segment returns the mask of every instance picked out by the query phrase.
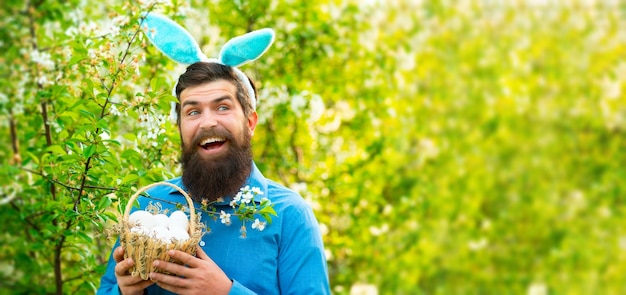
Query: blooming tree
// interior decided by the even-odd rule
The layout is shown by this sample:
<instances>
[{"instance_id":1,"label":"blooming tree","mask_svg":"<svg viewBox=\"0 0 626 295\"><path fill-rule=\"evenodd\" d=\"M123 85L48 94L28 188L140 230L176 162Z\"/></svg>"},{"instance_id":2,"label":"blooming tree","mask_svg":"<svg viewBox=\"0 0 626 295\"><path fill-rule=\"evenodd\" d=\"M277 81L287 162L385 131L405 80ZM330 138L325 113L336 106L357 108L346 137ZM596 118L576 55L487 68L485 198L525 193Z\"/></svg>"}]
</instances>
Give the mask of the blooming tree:
<instances>
[{"instance_id":1,"label":"blooming tree","mask_svg":"<svg viewBox=\"0 0 626 295\"><path fill-rule=\"evenodd\" d=\"M34 294L89 294L98 284L113 243L101 233L115 222L131 194L144 185L179 175L179 136L172 118L171 86L183 70L147 43L139 26L141 11L158 11L186 26L208 56L215 56L226 40L251 30L270 26L276 30L276 41L260 62L241 68L256 80L259 92L259 122L253 140L254 155L263 173L300 193L315 210L323 235L334 294L579 293L624 294L626 234L623 224L626 100L622 88L626 77L623 5L617 1L364 1L198 0L14 1L0 3L0 137L6 139L0 150L0 222L4 227L0 234L0 291ZM272 225L263 218L270 210L250 216L245 205L256 192L249 188L232 203L238 213L216 212L207 201L200 209L221 224L259 230Z\"/></svg>"}]
</instances>

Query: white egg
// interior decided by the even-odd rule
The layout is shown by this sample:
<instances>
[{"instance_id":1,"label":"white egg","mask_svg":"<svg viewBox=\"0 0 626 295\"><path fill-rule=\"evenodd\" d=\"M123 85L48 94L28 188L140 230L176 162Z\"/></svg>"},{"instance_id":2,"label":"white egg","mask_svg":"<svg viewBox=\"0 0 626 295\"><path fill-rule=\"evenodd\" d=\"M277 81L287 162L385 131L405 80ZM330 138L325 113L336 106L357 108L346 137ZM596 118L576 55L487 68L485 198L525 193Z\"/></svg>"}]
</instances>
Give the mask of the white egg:
<instances>
[{"instance_id":1,"label":"white egg","mask_svg":"<svg viewBox=\"0 0 626 295\"><path fill-rule=\"evenodd\" d=\"M187 231L179 228L171 228L170 231L170 233L174 239L181 241L185 241L185 240L189 239L189 235Z\"/></svg>"},{"instance_id":2,"label":"white egg","mask_svg":"<svg viewBox=\"0 0 626 295\"><path fill-rule=\"evenodd\" d=\"M172 236L171 232L165 227L161 226L155 226L150 230L155 239L157 239L168 242L171 240Z\"/></svg>"},{"instance_id":3,"label":"white egg","mask_svg":"<svg viewBox=\"0 0 626 295\"><path fill-rule=\"evenodd\" d=\"M133 225L138 225L142 227L147 229L152 228L155 224L154 220L154 216L150 213L146 211L142 210L138 210L129 215L129 223Z\"/></svg>"},{"instance_id":4,"label":"white egg","mask_svg":"<svg viewBox=\"0 0 626 295\"><path fill-rule=\"evenodd\" d=\"M167 228L169 223L169 218L167 215L163 214L157 214L155 215L154 216L154 226L159 226Z\"/></svg>"},{"instance_id":5,"label":"white egg","mask_svg":"<svg viewBox=\"0 0 626 295\"><path fill-rule=\"evenodd\" d=\"M186 232L187 230L188 232L188 224L189 222L186 214L183 212L179 210L172 213L169 217L169 224L168 228L171 229L177 228L182 230Z\"/></svg>"}]
</instances>

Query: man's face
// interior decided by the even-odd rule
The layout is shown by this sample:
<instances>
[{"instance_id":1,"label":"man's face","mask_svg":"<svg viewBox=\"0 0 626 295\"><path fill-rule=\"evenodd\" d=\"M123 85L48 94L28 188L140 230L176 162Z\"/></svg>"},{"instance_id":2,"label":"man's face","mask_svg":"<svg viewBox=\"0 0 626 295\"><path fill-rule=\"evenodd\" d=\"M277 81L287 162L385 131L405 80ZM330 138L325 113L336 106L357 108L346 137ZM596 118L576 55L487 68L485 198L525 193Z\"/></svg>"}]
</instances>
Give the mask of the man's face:
<instances>
[{"instance_id":1,"label":"man's face","mask_svg":"<svg viewBox=\"0 0 626 295\"><path fill-rule=\"evenodd\" d=\"M231 139L242 145L247 132L252 137L257 121L257 116L255 111L246 118L236 96L236 86L225 80L218 80L185 89L180 95L181 113L180 129L183 147L189 151L197 150L203 159L218 159L226 154L233 143ZM226 138L229 133L233 138Z\"/></svg>"},{"instance_id":2,"label":"man's face","mask_svg":"<svg viewBox=\"0 0 626 295\"><path fill-rule=\"evenodd\" d=\"M257 116L255 112L246 117L237 99L235 85L225 80L220 80L184 89L180 95L181 113L180 129L183 149L183 182L195 200L199 201L203 199L213 200L236 192L245 181L251 169L251 161L250 140L257 122Z\"/></svg>"}]
</instances>

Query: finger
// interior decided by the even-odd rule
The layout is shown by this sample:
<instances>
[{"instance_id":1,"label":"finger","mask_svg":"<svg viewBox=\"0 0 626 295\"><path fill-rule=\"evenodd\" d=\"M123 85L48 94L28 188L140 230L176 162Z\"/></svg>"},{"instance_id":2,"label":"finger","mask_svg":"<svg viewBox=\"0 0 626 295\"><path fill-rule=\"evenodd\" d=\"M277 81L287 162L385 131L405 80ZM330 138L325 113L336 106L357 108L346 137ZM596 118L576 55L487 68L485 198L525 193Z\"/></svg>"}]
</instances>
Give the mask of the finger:
<instances>
[{"instance_id":1,"label":"finger","mask_svg":"<svg viewBox=\"0 0 626 295\"><path fill-rule=\"evenodd\" d=\"M154 284L154 282L150 280L144 280L139 277L124 276L118 280L118 286L122 294L144 294L144 289L145 289Z\"/></svg>"},{"instance_id":2,"label":"finger","mask_svg":"<svg viewBox=\"0 0 626 295\"><path fill-rule=\"evenodd\" d=\"M119 263L121 261L124 259L124 250L122 246L118 246L114 251L113 254L114 260Z\"/></svg>"},{"instance_id":3,"label":"finger","mask_svg":"<svg viewBox=\"0 0 626 295\"><path fill-rule=\"evenodd\" d=\"M134 265L134 262L132 258L128 258L118 262L115 267L115 274L120 276L127 275L128 275L128 269Z\"/></svg>"},{"instance_id":4,"label":"finger","mask_svg":"<svg viewBox=\"0 0 626 295\"><path fill-rule=\"evenodd\" d=\"M155 260L153 263L154 268L163 271L173 274L177 275L178 276L187 277L190 275L189 270L189 268L183 265L178 265L180 264L159 260Z\"/></svg>"},{"instance_id":5,"label":"finger","mask_svg":"<svg viewBox=\"0 0 626 295\"><path fill-rule=\"evenodd\" d=\"M135 288L141 290L145 289L154 284L156 282L154 282L150 280L144 280L139 278L141 277L136 277L140 279L140 282L132 286Z\"/></svg>"},{"instance_id":6,"label":"finger","mask_svg":"<svg viewBox=\"0 0 626 295\"><path fill-rule=\"evenodd\" d=\"M185 252L178 250L170 250L169 249L168 254L171 258L180 262L193 268L199 266L200 264L199 262L200 260L194 256L191 255Z\"/></svg>"},{"instance_id":7,"label":"finger","mask_svg":"<svg viewBox=\"0 0 626 295\"><path fill-rule=\"evenodd\" d=\"M149 276L151 280L157 283L161 287L172 292L176 293L180 293L180 290L183 289L188 288L188 280L177 276L160 273L151 272Z\"/></svg>"}]
</instances>

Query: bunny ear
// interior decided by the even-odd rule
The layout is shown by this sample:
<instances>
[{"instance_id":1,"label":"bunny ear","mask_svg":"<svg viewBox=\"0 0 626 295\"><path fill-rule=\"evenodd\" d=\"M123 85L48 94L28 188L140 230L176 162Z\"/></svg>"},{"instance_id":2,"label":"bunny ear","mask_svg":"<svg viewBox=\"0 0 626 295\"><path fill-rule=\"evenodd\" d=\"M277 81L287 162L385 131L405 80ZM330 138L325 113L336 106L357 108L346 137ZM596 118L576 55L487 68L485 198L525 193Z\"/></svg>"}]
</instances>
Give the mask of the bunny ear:
<instances>
[{"instance_id":1,"label":"bunny ear","mask_svg":"<svg viewBox=\"0 0 626 295\"><path fill-rule=\"evenodd\" d=\"M275 34L273 30L268 28L259 29L231 39L224 45L220 52L219 59L221 63L232 67L236 67L259 58L271 45L273 43Z\"/></svg>"},{"instance_id":2,"label":"bunny ear","mask_svg":"<svg viewBox=\"0 0 626 295\"><path fill-rule=\"evenodd\" d=\"M170 19L164 16L152 13L144 13L144 18L141 25L145 28L144 33L155 47L157 47L160 51L173 60L182 64L191 64L206 59L205 55L203 54L196 41L186 29Z\"/></svg>"}]
</instances>

